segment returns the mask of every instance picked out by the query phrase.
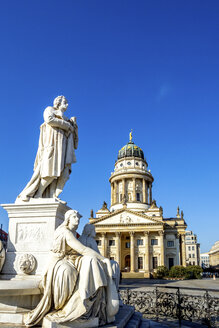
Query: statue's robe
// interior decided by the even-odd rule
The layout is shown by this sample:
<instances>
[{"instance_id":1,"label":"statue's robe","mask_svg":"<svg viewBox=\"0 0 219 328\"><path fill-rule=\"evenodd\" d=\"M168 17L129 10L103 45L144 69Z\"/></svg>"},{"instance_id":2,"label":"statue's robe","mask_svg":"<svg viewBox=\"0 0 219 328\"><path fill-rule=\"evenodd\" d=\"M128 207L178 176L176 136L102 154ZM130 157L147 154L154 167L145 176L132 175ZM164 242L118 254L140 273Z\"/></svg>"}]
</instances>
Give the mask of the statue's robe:
<instances>
[{"instance_id":1,"label":"statue's robe","mask_svg":"<svg viewBox=\"0 0 219 328\"><path fill-rule=\"evenodd\" d=\"M119 308L118 296L115 285L112 279L112 272L110 262L104 262L95 257L87 255L81 256L73 249L69 250L67 246L66 235L68 228L60 226L56 231L50 259L43 279L44 291L43 297L35 309L28 313L25 318L25 325L28 327L34 326L46 316L50 321L59 323L73 321L80 319L99 318L99 324L103 325L108 322L112 322ZM72 238L76 238L74 233L72 233Z\"/></svg>"}]
</instances>

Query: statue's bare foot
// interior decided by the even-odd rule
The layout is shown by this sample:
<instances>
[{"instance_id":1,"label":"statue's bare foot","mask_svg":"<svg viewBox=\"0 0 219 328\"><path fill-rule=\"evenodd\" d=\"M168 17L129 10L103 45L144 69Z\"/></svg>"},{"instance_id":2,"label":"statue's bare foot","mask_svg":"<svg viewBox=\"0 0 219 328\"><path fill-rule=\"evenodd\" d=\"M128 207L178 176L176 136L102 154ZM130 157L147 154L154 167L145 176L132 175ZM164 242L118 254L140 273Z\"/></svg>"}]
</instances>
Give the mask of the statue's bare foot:
<instances>
[{"instance_id":1,"label":"statue's bare foot","mask_svg":"<svg viewBox=\"0 0 219 328\"><path fill-rule=\"evenodd\" d=\"M54 196L55 200L56 200L60 203L65 205L67 202L60 199L61 198L55 197Z\"/></svg>"}]
</instances>

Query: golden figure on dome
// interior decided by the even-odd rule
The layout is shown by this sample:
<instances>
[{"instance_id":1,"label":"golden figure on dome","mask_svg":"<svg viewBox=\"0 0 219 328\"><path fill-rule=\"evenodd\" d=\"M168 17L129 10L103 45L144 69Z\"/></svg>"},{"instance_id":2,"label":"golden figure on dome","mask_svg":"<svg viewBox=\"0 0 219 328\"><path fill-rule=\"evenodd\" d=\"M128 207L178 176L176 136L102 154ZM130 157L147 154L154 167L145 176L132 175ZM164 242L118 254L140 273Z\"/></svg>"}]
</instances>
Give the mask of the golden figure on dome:
<instances>
[{"instance_id":1,"label":"golden figure on dome","mask_svg":"<svg viewBox=\"0 0 219 328\"><path fill-rule=\"evenodd\" d=\"M131 131L129 134L129 142L132 142L132 128Z\"/></svg>"}]
</instances>

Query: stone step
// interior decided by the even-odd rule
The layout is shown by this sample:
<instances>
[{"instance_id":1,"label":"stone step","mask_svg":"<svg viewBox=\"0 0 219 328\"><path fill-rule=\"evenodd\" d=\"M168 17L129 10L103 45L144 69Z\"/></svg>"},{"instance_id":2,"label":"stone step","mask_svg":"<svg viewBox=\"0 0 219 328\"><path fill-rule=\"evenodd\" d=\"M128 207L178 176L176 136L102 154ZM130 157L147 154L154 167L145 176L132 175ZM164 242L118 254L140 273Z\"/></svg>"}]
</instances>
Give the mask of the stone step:
<instances>
[{"instance_id":1,"label":"stone step","mask_svg":"<svg viewBox=\"0 0 219 328\"><path fill-rule=\"evenodd\" d=\"M135 312L130 319L126 325L125 328L138 328L140 326L142 319L142 314L139 312Z\"/></svg>"},{"instance_id":2,"label":"stone step","mask_svg":"<svg viewBox=\"0 0 219 328\"><path fill-rule=\"evenodd\" d=\"M135 310L133 306L123 305L124 306L120 306L119 311L115 317L115 322L114 322L111 324L105 325L101 327L103 328L125 328L130 319L133 315L135 312Z\"/></svg>"},{"instance_id":3,"label":"stone step","mask_svg":"<svg viewBox=\"0 0 219 328\"><path fill-rule=\"evenodd\" d=\"M127 279L128 277L128 279L133 278L144 278L144 272L120 272L122 273L122 277L123 279Z\"/></svg>"},{"instance_id":4,"label":"stone step","mask_svg":"<svg viewBox=\"0 0 219 328\"><path fill-rule=\"evenodd\" d=\"M174 321L166 322L167 321L161 322L157 322L152 320L146 319L142 319L141 324L139 328L177 328L179 327L179 323L176 319L175 323ZM180 328L204 328L207 327L200 324L199 324L187 321L182 321Z\"/></svg>"},{"instance_id":5,"label":"stone step","mask_svg":"<svg viewBox=\"0 0 219 328\"><path fill-rule=\"evenodd\" d=\"M140 328L168 328L170 327L165 324L161 323L151 320L146 319L142 319L141 323Z\"/></svg>"}]
</instances>

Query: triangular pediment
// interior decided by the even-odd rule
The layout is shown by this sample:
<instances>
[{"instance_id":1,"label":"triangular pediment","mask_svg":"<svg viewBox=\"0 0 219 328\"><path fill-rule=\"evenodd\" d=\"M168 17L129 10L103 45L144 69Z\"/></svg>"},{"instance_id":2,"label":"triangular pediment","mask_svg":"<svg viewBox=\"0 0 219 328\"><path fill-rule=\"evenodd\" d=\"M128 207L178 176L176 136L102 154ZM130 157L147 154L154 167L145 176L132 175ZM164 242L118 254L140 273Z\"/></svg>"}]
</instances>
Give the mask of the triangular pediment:
<instances>
[{"instance_id":1,"label":"triangular pediment","mask_svg":"<svg viewBox=\"0 0 219 328\"><path fill-rule=\"evenodd\" d=\"M109 214L109 215L103 217L99 219L95 219L91 221L95 226L104 225L119 225L138 224L147 224L151 225L152 224L159 225L163 225L163 222L160 221L143 214L126 209L122 209Z\"/></svg>"}]
</instances>

